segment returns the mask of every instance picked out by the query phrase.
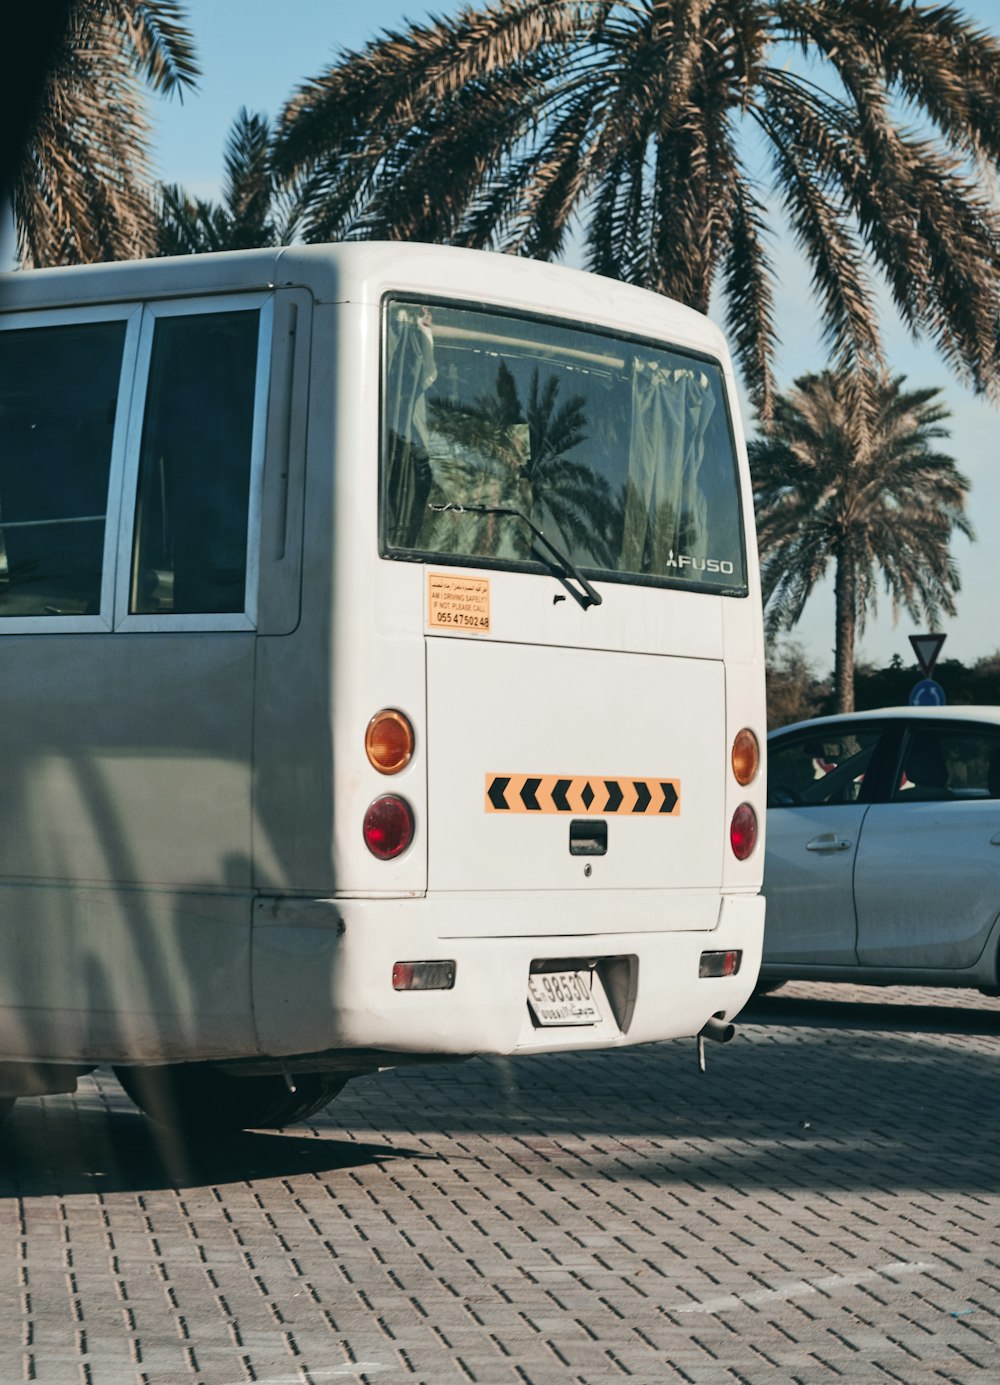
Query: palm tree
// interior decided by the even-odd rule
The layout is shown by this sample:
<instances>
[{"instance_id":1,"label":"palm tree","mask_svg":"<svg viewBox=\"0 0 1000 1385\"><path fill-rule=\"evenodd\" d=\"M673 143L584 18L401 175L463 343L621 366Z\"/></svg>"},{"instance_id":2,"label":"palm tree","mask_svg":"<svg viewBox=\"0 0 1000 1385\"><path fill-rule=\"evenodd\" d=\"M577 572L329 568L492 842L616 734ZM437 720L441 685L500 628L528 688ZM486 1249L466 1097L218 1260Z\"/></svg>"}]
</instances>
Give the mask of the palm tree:
<instances>
[{"instance_id":1,"label":"palm tree","mask_svg":"<svg viewBox=\"0 0 1000 1385\"><path fill-rule=\"evenodd\" d=\"M384 36L302 86L285 110L278 155L284 170L317 175L305 238L380 237L440 241L552 259L564 251L574 221L582 221L587 267L707 309L714 289L721 293L730 335L756 406L768 414L776 333L773 318L774 269L765 243L774 220L783 213L809 262L833 365L860 368L860 382L879 378L880 350L871 260L884 276L904 323L931 336L949 363L978 389L996 388L1000 375L995 319L1000 223L982 175L1000 160L1000 43L946 5L920 6L901 0L490 0L476 8ZM761 181L751 166L767 156ZM901 110L919 125L900 124Z\"/></svg>"},{"instance_id":2,"label":"palm tree","mask_svg":"<svg viewBox=\"0 0 1000 1385\"><path fill-rule=\"evenodd\" d=\"M787 396L777 396L771 429L750 444L766 622L770 633L793 627L807 600L832 562L835 572L835 692L839 712L854 710L854 637L863 631L868 608L875 610L879 573L891 598L894 615L902 608L916 621L923 616L934 626L942 613L953 616L960 579L949 548L953 532L975 537L964 510L969 484L951 457L935 449L935 442L949 435L941 422L950 416L936 389L904 390L905 377L883 378L876 391L874 417L862 440L852 394L840 375L829 371L800 378Z\"/></svg>"},{"instance_id":3,"label":"palm tree","mask_svg":"<svg viewBox=\"0 0 1000 1385\"><path fill-rule=\"evenodd\" d=\"M157 209L157 254L174 255L288 244L293 239L302 212L292 193L282 188L272 170L270 158L271 126L266 117L241 108L227 139L224 155L225 175L221 204L192 198L178 185L163 185Z\"/></svg>"},{"instance_id":4,"label":"palm tree","mask_svg":"<svg viewBox=\"0 0 1000 1385\"><path fill-rule=\"evenodd\" d=\"M11 193L19 260L25 267L127 258L151 253L155 239L155 218L151 200L146 122L143 110L143 83L157 93L181 93L192 86L199 71L181 0L71 0L68 22L54 52L39 106L13 170Z\"/></svg>"}]
</instances>

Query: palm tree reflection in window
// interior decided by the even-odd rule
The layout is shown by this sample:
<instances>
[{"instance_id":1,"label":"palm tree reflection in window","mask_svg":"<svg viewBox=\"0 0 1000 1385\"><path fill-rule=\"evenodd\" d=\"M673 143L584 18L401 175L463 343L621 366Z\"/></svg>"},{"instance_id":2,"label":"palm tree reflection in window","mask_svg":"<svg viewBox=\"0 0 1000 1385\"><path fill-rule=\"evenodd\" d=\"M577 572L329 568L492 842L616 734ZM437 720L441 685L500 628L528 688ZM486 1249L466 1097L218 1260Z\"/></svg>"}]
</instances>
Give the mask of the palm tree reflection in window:
<instances>
[{"instance_id":1,"label":"palm tree reflection in window","mask_svg":"<svg viewBox=\"0 0 1000 1385\"><path fill-rule=\"evenodd\" d=\"M435 481L433 499L468 505L506 505L521 511L542 528L567 547L578 562L605 568L612 562L611 534L615 525L615 503L606 480L568 454L587 441L587 400L580 394L558 402L562 381L554 371L543 377L537 366L532 369L526 406L522 401L515 376L504 361L498 365L493 391L481 394L471 403L435 395L428 399L432 465ZM431 517L421 533L420 548L523 561L531 557L531 532L510 517L449 512Z\"/></svg>"}]
</instances>

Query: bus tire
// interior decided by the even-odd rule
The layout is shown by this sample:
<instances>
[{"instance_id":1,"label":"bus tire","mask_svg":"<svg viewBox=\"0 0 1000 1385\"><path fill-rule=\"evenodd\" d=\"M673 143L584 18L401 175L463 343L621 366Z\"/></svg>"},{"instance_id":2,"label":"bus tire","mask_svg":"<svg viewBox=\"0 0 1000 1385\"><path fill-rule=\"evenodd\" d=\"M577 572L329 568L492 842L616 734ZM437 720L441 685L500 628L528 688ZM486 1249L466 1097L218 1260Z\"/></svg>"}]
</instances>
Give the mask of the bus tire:
<instances>
[{"instance_id":1,"label":"bus tire","mask_svg":"<svg viewBox=\"0 0 1000 1385\"><path fill-rule=\"evenodd\" d=\"M114 1067L115 1075L134 1104L155 1123L181 1129L189 1135L233 1132L251 1128L276 1129L305 1120L328 1103L345 1086L346 1077L322 1073L293 1075L294 1093L282 1075L269 1074L256 1077L236 1077L209 1064L193 1063L152 1067Z\"/></svg>"}]
</instances>

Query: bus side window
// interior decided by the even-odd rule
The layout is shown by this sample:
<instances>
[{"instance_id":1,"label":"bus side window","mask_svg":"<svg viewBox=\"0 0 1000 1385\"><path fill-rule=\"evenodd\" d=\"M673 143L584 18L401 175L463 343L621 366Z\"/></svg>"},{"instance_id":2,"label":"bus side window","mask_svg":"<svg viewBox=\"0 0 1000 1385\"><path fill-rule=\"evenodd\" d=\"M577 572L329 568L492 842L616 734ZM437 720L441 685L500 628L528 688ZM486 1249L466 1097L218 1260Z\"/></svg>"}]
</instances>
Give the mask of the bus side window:
<instances>
[{"instance_id":1,"label":"bus side window","mask_svg":"<svg viewBox=\"0 0 1000 1385\"><path fill-rule=\"evenodd\" d=\"M0 332L0 616L35 617L96 614L100 610L108 483L125 329L124 321L105 321Z\"/></svg>"},{"instance_id":2,"label":"bus side window","mask_svg":"<svg viewBox=\"0 0 1000 1385\"><path fill-rule=\"evenodd\" d=\"M129 610L134 614L240 613L245 610L250 476L259 316L255 309L158 318L154 334L141 447Z\"/></svg>"}]
</instances>

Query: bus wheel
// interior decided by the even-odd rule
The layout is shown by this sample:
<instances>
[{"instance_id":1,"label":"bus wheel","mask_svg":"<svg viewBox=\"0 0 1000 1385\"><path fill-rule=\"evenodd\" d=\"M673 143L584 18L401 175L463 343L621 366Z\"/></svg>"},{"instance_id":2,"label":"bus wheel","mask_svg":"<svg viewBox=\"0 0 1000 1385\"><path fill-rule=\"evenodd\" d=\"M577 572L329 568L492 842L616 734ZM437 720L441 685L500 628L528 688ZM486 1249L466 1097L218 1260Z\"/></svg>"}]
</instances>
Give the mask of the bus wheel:
<instances>
[{"instance_id":1,"label":"bus wheel","mask_svg":"<svg viewBox=\"0 0 1000 1385\"><path fill-rule=\"evenodd\" d=\"M115 1074L128 1096L152 1121L180 1129L191 1135L232 1132L250 1128L278 1129L304 1120L324 1106L345 1086L346 1077L319 1073L293 1075L294 1093L282 1075L265 1075L257 1077L236 1077L208 1064L193 1063L152 1067L114 1067Z\"/></svg>"}]
</instances>

